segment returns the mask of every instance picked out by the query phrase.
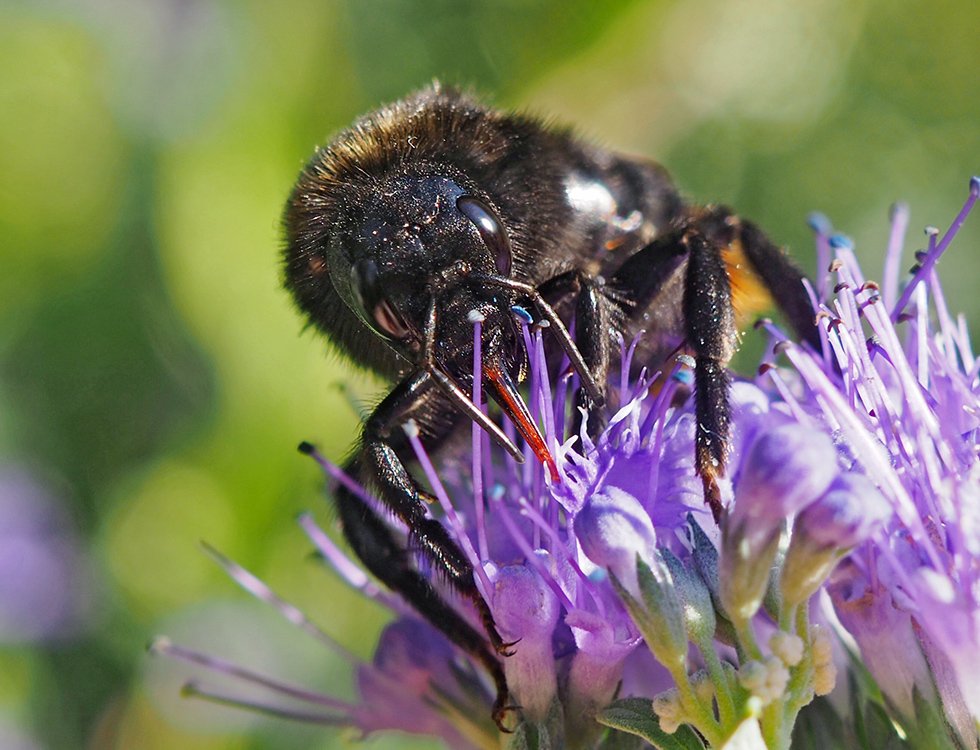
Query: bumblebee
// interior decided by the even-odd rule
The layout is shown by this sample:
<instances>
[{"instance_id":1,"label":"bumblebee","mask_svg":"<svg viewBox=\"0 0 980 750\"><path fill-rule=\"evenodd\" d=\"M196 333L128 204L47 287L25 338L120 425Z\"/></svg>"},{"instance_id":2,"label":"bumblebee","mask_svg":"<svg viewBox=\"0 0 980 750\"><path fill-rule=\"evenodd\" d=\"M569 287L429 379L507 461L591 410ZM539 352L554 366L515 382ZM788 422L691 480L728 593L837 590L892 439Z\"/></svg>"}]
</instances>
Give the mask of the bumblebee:
<instances>
[{"instance_id":1,"label":"bumblebee","mask_svg":"<svg viewBox=\"0 0 980 750\"><path fill-rule=\"evenodd\" d=\"M696 467L716 521L723 512L716 479L724 473L731 438L728 364L738 346L735 300L749 278L772 297L801 337L818 346L813 310L797 267L758 227L722 206L692 204L683 198L663 166L598 148L536 118L493 110L460 91L436 84L361 118L315 154L302 171L285 208L285 283L303 314L348 360L396 384L364 422L359 444L345 468L409 528L412 544L480 614L487 636L475 629L435 590L385 519L353 492L340 486L335 497L345 538L369 570L490 671L498 690L493 717L501 727L510 705L500 660L516 646L503 641L475 584L472 567L444 526L424 511L431 498L407 469L414 453L401 426L413 419L424 447L434 451L469 418L520 462L522 452L471 397L476 379L555 478L554 462L518 388L528 372L528 354L514 310L547 323L555 367L564 353L582 384L574 398L593 434L602 428L611 364L621 338L645 332L633 362L650 365L684 350L695 359ZM483 319L480 370L474 372L474 314Z\"/></svg>"}]
</instances>

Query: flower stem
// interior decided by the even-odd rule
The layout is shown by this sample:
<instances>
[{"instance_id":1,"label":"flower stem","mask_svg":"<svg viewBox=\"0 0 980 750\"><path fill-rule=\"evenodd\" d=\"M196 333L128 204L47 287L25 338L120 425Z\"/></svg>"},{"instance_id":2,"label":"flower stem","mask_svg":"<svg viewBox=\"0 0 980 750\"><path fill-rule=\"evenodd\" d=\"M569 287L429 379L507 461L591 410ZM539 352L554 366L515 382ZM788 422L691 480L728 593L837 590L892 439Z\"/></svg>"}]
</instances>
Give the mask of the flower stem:
<instances>
[{"instance_id":1,"label":"flower stem","mask_svg":"<svg viewBox=\"0 0 980 750\"><path fill-rule=\"evenodd\" d=\"M736 708L730 687L730 683L717 652L711 642L697 644L715 689L715 693L720 725L724 727L734 726L736 722Z\"/></svg>"},{"instance_id":2,"label":"flower stem","mask_svg":"<svg viewBox=\"0 0 980 750\"><path fill-rule=\"evenodd\" d=\"M732 618L732 623L736 633L740 650L750 660L762 660L762 651L757 641L755 633L752 627L750 619L742 619Z\"/></svg>"},{"instance_id":3,"label":"flower stem","mask_svg":"<svg viewBox=\"0 0 980 750\"><path fill-rule=\"evenodd\" d=\"M672 671L672 676L677 686L680 702L691 723L704 737L710 747L720 746L723 740L723 735L720 724L715 718L710 705L705 705L696 694L692 687L685 670Z\"/></svg>"},{"instance_id":4,"label":"flower stem","mask_svg":"<svg viewBox=\"0 0 980 750\"><path fill-rule=\"evenodd\" d=\"M813 699L813 675L814 671L813 652L810 634L809 612L806 606L797 607L796 618L796 635L803 639L806 645L803 658L800 663L793 668L787 690L786 718L792 725L798 712Z\"/></svg>"}]
</instances>

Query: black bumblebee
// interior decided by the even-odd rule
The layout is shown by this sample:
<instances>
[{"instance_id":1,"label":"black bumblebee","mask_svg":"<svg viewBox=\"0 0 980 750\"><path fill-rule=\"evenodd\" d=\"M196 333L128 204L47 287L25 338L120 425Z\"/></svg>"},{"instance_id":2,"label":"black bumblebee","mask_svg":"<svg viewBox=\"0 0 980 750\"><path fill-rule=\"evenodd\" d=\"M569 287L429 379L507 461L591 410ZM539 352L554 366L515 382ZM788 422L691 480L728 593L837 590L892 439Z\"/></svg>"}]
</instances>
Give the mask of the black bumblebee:
<instances>
[{"instance_id":1,"label":"black bumblebee","mask_svg":"<svg viewBox=\"0 0 980 750\"><path fill-rule=\"evenodd\" d=\"M519 461L523 454L471 399L475 376L540 460L554 469L554 462L517 388L526 376L528 358L514 308L547 322L557 361L564 352L583 384L575 400L587 411L589 431L601 429L610 365L620 337L646 331L636 361L648 365L682 349L695 357L694 391L697 421L696 466L716 520L722 511L716 478L724 472L730 438L729 377L726 367L739 342L732 296L749 274L762 283L802 337L817 343L814 314L797 267L757 227L722 207L686 203L662 166L599 149L530 117L492 110L456 90L435 85L366 116L316 153L302 172L286 206L285 282L306 317L356 364L398 383L364 423L360 446L345 468L408 526L415 547L479 610L490 644L435 591L385 520L353 493L341 487L336 497L345 536L367 568L491 672L499 692L493 715L499 726L510 705L498 656L510 653L474 583L472 567L446 529L423 509L429 498L405 467L414 454L401 426L414 419L425 447L434 451L466 417L475 421ZM482 372L473 372L473 311L482 316Z\"/></svg>"}]
</instances>

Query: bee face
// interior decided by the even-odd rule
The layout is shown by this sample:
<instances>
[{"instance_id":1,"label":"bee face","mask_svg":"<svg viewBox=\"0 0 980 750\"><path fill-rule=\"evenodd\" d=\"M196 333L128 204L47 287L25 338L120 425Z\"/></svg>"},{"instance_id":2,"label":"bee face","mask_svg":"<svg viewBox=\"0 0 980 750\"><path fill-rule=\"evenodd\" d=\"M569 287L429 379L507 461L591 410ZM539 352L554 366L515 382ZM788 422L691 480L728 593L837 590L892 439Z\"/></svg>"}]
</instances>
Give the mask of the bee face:
<instances>
[{"instance_id":1,"label":"bee face","mask_svg":"<svg viewBox=\"0 0 980 750\"><path fill-rule=\"evenodd\" d=\"M461 174L448 175L425 164L411 165L392 174L349 184L342 198L334 204L333 219L316 218L324 227L318 240L306 251L307 263L288 263L288 270L297 269L287 282L296 288L321 287L313 296L321 298L330 292L321 288L328 284L350 310L381 341L407 361L418 366L428 352L444 369L465 380L472 379L473 317L483 320L485 355L506 359L509 370L524 363L511 308L513 295L484 283L489 276L511 273L512 253L508 232L487 194ZM333 321L325 321L329 333Z\"/></svg>"}]
</instances>

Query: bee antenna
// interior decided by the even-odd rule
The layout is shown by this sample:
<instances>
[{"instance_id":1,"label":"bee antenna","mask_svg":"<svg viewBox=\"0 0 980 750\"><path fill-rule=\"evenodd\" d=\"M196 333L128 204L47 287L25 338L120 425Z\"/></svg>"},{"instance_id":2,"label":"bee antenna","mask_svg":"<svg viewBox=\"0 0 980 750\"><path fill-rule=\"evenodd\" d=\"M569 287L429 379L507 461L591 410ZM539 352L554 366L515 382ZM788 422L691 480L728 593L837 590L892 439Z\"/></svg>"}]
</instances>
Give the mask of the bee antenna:
<instances>
[{"instance_id":1,"label":"bee antenna","mask_svg":"<svg viewBox=\"0 0 980 750\"><path fill-rule=\"evenodd\" d=\"M573 367L581 379L582 385L597 406L605 403L605 395L584 360L567 327L554 309L534 286L508 277L495 275L480 276L481 281L515 291L528 297L549 324L560 345L567 355Z\"/></svg>"},{"instance_id":2,"label":"bee antenna","mask_svg":"<svg viewBox=\"0 0 980 750\"><path fill-rule=\"evenodd\" d=\"M498 425L494 422L480 409L473 402L446 372L433 363L426 366L426 371L434 380L436 384L455 406L485 431L499 445L503 448L519 463L524 463L524 455L516 445L506 436Z\"/></svg>"},{"instance_id":3,"label":"bee antenna","mask_svg":"<svg viewBox=\"0 0 980 750\"><path fill-rule=\"evenodd\" d=\"M425 333L425 341L423 355L423 369L455 406L480 427L499 445L503 448L519 463L524 463L523 453L503 432L500 427L487 416L460 387L436 362L434 353L437 312L435 297L430 304ZM474 378L479 376L474 372Z\"/></svg>"}]
</instances>

